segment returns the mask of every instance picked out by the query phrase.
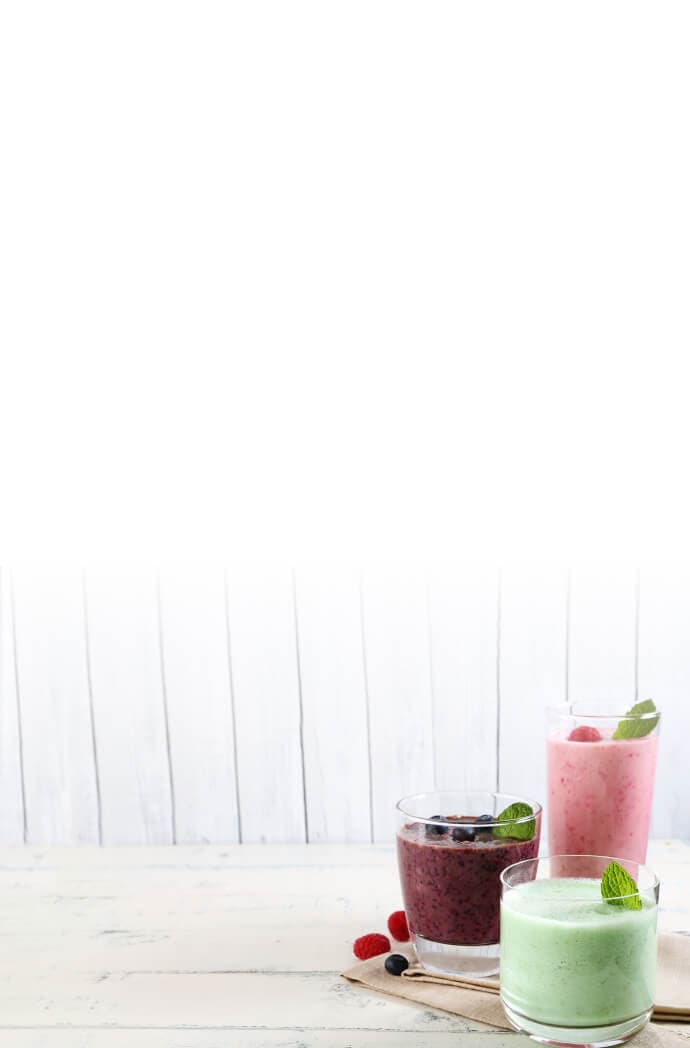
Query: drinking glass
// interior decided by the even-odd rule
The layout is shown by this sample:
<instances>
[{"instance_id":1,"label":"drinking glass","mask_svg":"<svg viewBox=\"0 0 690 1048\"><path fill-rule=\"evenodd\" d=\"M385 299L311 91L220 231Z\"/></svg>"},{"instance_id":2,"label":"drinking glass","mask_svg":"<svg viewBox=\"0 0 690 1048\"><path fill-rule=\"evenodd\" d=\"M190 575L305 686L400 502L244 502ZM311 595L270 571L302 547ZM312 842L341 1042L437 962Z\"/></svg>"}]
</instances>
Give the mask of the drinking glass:
<instances>
[{"instance_id":1,"label":"drinking glass","mask_svg":"<svg viewBox=\"0 0 690 1048\"><path fill-rule=\"evenodd\" d=\"M482 791L468 792L426 792L405 798L397 804L397 854L403 898L409 926L421 964L430 971L477 976L493 975L498 971L499 945L500 874L508 865L538 855L542 808L537 802L506 794ZM496 817L515 803L527 804L533 813L506 823Z\"/></svg>"},{"instance_id":2,"label":"drinking glass","mask_svg":"<svg viewBox=\"0 0 690 1048\"><path fill-rule=\"evenodd\" d=\"M629 908L634 893L604 900L601 894L601 875L612 860L608 856L572 855L530 859L513 865L502 872L501 931L501 998L508 1020L514 1028L543 1043L564 1046L577 1045L606 1046L624 1043L649 1021L654 1001L656 970L656 932L659 880L649 868L633 861L617 860L636 881L639 908Z\"/></svg>"},{"instance_id":3,"label":"drinking glass","mask_svg":"<svg viewBox=\"0 0 690 1048\"><path fill-rule=\"evenodd\" d=\"M659 737L660 712L631 716L609 705L579 703L550 708L547 712L547 754L549 851L551 855L580 853L617 855L643 863L646 859Z\"/></svg>"}]
</instances>

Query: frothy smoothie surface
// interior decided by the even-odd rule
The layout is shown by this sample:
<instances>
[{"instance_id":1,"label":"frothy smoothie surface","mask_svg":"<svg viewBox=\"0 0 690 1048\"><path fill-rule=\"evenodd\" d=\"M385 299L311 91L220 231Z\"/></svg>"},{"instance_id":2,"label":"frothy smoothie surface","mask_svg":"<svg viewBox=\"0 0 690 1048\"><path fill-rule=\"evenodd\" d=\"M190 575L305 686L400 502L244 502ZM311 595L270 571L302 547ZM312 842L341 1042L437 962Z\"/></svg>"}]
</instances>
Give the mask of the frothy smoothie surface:
<instances>
[{"instance_id":1,"label":"frothy smoothie surface","mask_svg":"<svg viewBox=\"0 0 690 1048\"><path fill-rule=\"evenodd\" d=\"M603 902L598 879L556 878L531 881L505 892L501 905L501 993L507 1005L520 1015L554 1026L588 1027L616 1023L637 1017L652 1007L655 987L656 953L656 905L642 896L642 910L633 910Z\"/></svg>"},{"instance_id":2,"label":"frothy smoothie surface","mask_svg":"<svg viewBox=\"0 0 690 1048\"><path fill-rule=\"evenodd\" d=\"M597 741L570 741L567 737L555 735L547 740L549 819L549 846L551 854L605 854L645 863L659 736L651 734L641 738L615 739L606 736Z\"/></svg>"},{"instance_id":3,"label":"frothy smoothie surface","mask_svg":"<svg viewBox=\"0 0 690 1048\"><path fill-rule=\"evenodd\" d=\"M472 842L455 842L449 834L429 838L423 824L408 824L399 831L397 841L400 877L408 923L411 931L435 942L452 945L481 945L498 943L499 934L500 874L508 865L537 856L539 846L539 817L537 817L537 833L533 839L526 841L492 838L491 832Z\"/></svg>"}]
</instances>

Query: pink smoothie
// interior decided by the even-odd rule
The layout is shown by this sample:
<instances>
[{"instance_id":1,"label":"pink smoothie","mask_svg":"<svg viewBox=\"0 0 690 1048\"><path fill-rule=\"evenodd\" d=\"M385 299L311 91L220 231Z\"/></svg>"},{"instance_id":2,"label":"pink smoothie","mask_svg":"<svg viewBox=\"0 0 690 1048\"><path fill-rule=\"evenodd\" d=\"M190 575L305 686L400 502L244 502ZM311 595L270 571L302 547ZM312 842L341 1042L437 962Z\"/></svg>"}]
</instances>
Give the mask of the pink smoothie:
<instances>
[{"instance_id":1,"label":"pink smoothie","mask_svg":"<svg viewBox=\"0 0 690 1048\"><path fill-rule=\"evenodd\" d=\"M646 862L646 857L658 744L658 735L650 734L641 738L613 740L610 736L597 741L569 741L565 735L555 735L547 739L549 839L550 854L600 854Z\"/></svg>"}]
</instances>

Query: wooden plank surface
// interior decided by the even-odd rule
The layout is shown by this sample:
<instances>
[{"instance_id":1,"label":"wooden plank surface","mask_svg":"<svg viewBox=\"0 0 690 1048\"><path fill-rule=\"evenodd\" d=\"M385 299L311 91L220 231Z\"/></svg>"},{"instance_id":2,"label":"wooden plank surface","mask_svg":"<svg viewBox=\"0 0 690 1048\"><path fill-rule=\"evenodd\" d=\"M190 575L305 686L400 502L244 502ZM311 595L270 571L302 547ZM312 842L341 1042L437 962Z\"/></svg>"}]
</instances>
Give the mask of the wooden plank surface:
<instances>
[{"instance_id":1,"label":"wooden plank surface","mask_svg":"<svg viewBox=\"0 0 690 1048\"><path fill-rule=\"evenodd\" d=\"M351 566L304 566L296 572L296 601L299 659L304 721L303 738L309 841L355 842L370 841L372 834L370 803L369 734L361 616L361 589L359 571Z\"/></svg>"},{"instance_id":2,"label":"wooden plank surface","mask_svg":"<svg viewBox=\"0 0 690 1048\"><path fill-rule=\"evenodd\" d=\"M519 1043L512 1033L494 1033L460 1018L373 993L346 983L337 974L351 963L351 941L362 931L384 928L386 914L400 904L394 850L391 846L235 845L222 847L0 849L0 1044L22 1048L114 1047L127 1044L139 1048L215 1048L247 1044L248 1048L356 1048L399 1045L417 1048L477 1043L496 1048ZM690 875L690 844L660 841L651 843L650 860L662 879L661 927L690 932L687 886Z\"/></svg>"},{"instance_id":3,"label":"wooden plank surface","mask_svg":"<svg viewBox=\"0 0 690 1048\"><path fill-rule=\"evenodd\" d=\"M222 567L174 565L161 569L159 585L162 666L168 717L172 781L175 800L174 840L178 843L209 843L237 841L239 833L234 734L226 606L225 574Z\"/></svg>"},{"instance_id":4,"label":"wooden plank surface","mask_svg":"<svg viewBox=\"0 0 690 1048\"><path fill-rule=\"evenodd\" d=\"M138 1029L130 1027L126 1029L45 1029L0 1031L0 1043L16 1048L458 1048L459 1033L427 1028L420 1032L394 1031L283 1030L217 1028L213 1030ZM481 1048L516 1048L521 1041L510 1033L482 1031Z\"/></svg>"},{"instance_id":5,"label":"wooden plank surface","mask_svg":"<svg viewBox=\"0 0 690 1048\"><path fill-rule=\"evenodd\" d=\"M403 1000L366 994L329 972L276 973L223 971L215 973L154 973L143 972L74 976L54 972L33 974L30 982L8 976L4 981L2 1026L57 1025L66 1021L77 1027L119 1025L135 1028L176 1028L195 1027L247 1029L263 1027L296 1031L303 1027L361 1030L424 1030L431 1025L440 1030L482 1030L482 1025L419 1007Z\"/></svg>"},{"instance_id":6,"label":"wooden plank surface","mask_svg":"<svg viewBox=\"0 0 690 1048\"><path fill-rule=\"evenodd\" d=\"M439 790L464 789L470 791L495 790L497 783L498 651L499 574L494 568L468 567L462 568L436 565L429 576L429 606L430 656L433 699L433 723L435 782Z\"/></svg>"},{"instance_id":7,"label":"wooden plank surface","mask_svg":"<svg viewBox=\"0 0 690 1048\"><path fill-rule=\"evenodd\" d=\"M78 568L47 568L43 564L14 570L12 577L17 683L21 721L24 788L26 807L26 837L28 843L85 844L99 841L98 779L86 653L86 632L83 579Z\"/></svg>"},{"instance_id":8,"label":"wooden plank surface","mask_svg":"<svg viewBox=\"0 0 690 1048\"><path fill-rule=\"evenodd\" d=\"M91 568L86 574L88 661L93 700L96 749L100 778L102 839L105 844L139 843L144 844L169 844L173 838L173 815L167 721L163 688L156 573L132 566L108 566Z\"/></svg>"},{"instance_id":9,"label":"wooden plank surface","mask_svg":"<svg viewBox=\"0 0 690 1048\"><path fill-rule=\"evenodd\" d=\"M369 703L372 764L372 794L373 834L375 842L392 840L395 830L394 804L405 795L432 789L434 780L433 737L433 719L429 649L429 628L426 581L422 573L398 571L393 566L368 569L363 575L363 626L367 690Z\"/></svg>"},{"instance_id":10,"label":"wooden plank surface","mask_svg":"<svg viewBox=\"0 0 690 1048\"><path fill-rule=\"evenodd\" d=\"M637 574L635 568L622 565L600 565L589 564L573 567L570 579L569 609L568 702L612 703L625 711L635 702L636 684Z\"/></svg>"},{"instance_id":11,"label":"wooden plank surface","mask_svg":"<svg viewBox=\"0 0 690 1048\"><path fill-rule=\"evenodd\" d=\"M499 781L501 791L532 797L544 805L546 798L545 746L546 732L545 710L548 706L564 702L566 697L567 647L567 575L565 569L530 566L506 567L501 576L500 690ZM546 840L546 826L541 831Z\"/></svg>"},{"instance_id":12,"label":"wooden plank surface","mask_svg":"<svg viewBox=\"0 0 690 1048\"><path fill-rule=\"evenodd\" d=\"M23 843L25 837L22 755L18 713L13 612L11 594L11 577L8 569L1 569L0 574L0 838L3 844L13 845Z\"/></svg>"},{"instance_id":13,"label":"wooden plank surface","mask_svg":"<svg viewBox=\"0 0 690 1048\"><path fill-rule=\"evenodd\" d=\"M682 746L690 728L690 647L690 568L674 565L643 566L638 581L633 567L580 565L573 568L568 592L563 570L536 564L493 569L445 563L424 567L407 564L364 570L361 588L359 566L303 565L294 575L287 565L245 565L240 573L206 565L168 566L160 574L140 564L87 570L84 592L79 567L17 566L12 600L11 570L0 574L0 843L21 843L36 843L129 843L270 841L352 842L391 839L393 803L401 794L430 788L488 786L544 798L544 707L552 701L609 699L626 709L638 695L654 695L664 711L653 823L656 835L690 836Z\"/></svg>"},{"instance_id":14,"label":"wooden plank surface","mask_svg":"<svg viewBox=\"0 0 690 1048\"><path fill-rule=\"evenodd\" d=\"M687 740L690 736L690 567L674 564L643 568L640 577L640 601L638 683L640 699L653 698L662 713L659 754L652 821L652 834L661 836L674 834L690 840L690 803L688 799Z\"/></svg>"},{"instance_id":15,"label":"wooden plank surface","mask_svg":"<svg viewBox=\"0 0 690 1048\"><path fill-rule=\"evenodd\" d=\"M265 565L237 565L228 572L228 609L232 686L234 699L240 811L240 838L242 842L304 842L307 838L303 770L301 697L298 664L293 575L288 568Z\"/></svg>"}]
</instances>

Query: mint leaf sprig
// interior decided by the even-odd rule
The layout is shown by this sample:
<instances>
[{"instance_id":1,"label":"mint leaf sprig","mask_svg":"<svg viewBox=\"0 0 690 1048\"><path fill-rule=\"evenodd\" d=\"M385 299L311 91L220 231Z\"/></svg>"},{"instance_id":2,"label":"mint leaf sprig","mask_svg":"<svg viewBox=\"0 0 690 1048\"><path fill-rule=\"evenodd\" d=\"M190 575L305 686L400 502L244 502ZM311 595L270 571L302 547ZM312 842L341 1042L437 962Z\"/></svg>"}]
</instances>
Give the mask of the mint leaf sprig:
<instances>
[{"instance_id":1,"label":"mint leaf sprig","mask_svg":"<svg viewBox=\"0 0 690 1048\"><path fill-rule=\"evenodd\" d=\"M524 802L516 802L505 809L496 817L496 821L501 824L493 827L492 832L494 837L502 838L509 837L521 840L530 840L534 838L536 830L536 822L532 807ZM532 819L527 820L526 816L532 816ZM523 823L515 821L525 819Z\"/></svg>"},{"instance_id":2,"label":"mint leaf sprig","mask_svg":"<svg viewBox=\"0 0 690 1048\"><path fill-rule=\"evenodd\" d=\"M650 698L634 705L626 714L626 719L620 721L613 734L613 739L622 739L641 738L651 733L658 724L660 716L657 712L655 703ZM643 716L646 714L657 714L653 717Z\"/></svg>"},{"instance_id":3,"label":"mint leaf sprig","mask_svg":"<svg viewBox=\"0 0 690 1048\"><path fill-rule=\"evenodd\" d=\"M610 904L634 910L642 910L642 904L636 883L627 871L616 861L612 861L604 870L601 881L601 892L603 900Z\"/></svg>"}]
</instances>

